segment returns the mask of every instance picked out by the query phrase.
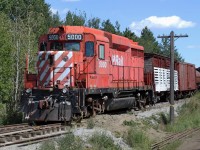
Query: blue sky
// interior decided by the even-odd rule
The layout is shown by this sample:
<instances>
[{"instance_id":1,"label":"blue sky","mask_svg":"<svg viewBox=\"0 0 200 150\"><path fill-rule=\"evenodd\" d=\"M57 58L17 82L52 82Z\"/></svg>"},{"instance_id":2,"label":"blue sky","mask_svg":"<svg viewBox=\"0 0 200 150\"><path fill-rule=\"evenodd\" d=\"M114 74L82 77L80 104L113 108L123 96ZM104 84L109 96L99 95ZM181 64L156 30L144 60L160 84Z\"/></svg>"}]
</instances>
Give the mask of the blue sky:
<instances>
[{"instance_id":1,"label":"blue sky","mask_svg":"<svg viewBox=\"0 0 200 150\"><path fill-rule=\"evenodd\" d=\"M102 20L110 19L114 25L115 21L117 21L120 23L122 32L127 26L138 35L145 26L148 26L154 34L155 38L159 35L169 35L172 29L176 35L183 34L188 34L189 37L185 38L180 38L175 41L175 45L182 56L186 62L192 63L196 65L196 67L200 67L200 10L200 1L198 0L136 0L86 0L45 0L51 7L52 12L58 11L62 19L64 19L66 14L69 10L74 12L83 11L85 11L87 15L87 18L98 17Z\"/></svg>"}]
</instances>

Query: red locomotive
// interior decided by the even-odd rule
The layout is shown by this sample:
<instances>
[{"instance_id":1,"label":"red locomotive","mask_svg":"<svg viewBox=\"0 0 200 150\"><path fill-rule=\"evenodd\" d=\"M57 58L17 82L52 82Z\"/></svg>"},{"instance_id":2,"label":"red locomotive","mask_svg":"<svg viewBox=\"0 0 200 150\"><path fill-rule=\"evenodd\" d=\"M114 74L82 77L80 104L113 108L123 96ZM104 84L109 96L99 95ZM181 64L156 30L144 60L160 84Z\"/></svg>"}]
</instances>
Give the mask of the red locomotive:
<instances>
[{"instance_id":1,"label":"red locomotive","mask_svg":"<svg viewBox=\"0 0 200 150\"><path fill-rule=\"evenodd\" d=\"M144 48L131 40L127 38L92 28L76 26L62 26L55 28L50 28L48 34L41 36L39 40L39 50L37 56L37 62L36 66L37 70L37 74L29 74L26 68L25 81L25 87L26 91L22 101L27 119L35 121L69 121L103 112L125 108L141 107L152 102L161 95L160 92L169 90L168 84L165 88L163 85L163 81L159 80L159 86L157 78L165 74L168 82L169 78L168 71L164 69L170 66L164 65L161 59L157 66L153 66L156 63L148 64L148 59L144 59ZM182 83L178 78L181 73L182 66L178 65L179 70L174 74L176 75L175 90L179 91L178 83ZM188 90L194 90L193 87ZM149 55L145 54L145 58ZM151 65L148 70L148 65ZM165 63L169 63L167 60Z\"/></svg>"}]
</instances>

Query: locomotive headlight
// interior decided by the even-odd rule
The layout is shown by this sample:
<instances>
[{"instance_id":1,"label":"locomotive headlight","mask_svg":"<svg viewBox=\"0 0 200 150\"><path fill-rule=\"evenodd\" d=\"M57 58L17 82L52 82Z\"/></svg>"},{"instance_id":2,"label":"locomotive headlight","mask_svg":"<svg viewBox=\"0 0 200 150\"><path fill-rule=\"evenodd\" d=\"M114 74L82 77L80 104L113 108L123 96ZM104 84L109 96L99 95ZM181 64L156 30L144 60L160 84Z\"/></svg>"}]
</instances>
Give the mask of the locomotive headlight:
<instances>
[{"instance_id":1,"label":"locomotive headlight","mask_svg":"<svg viewBox=\"0 0 200 150\"><path fill-rule=\"evenodd\" d=\"M29 88L27 90L26 88L26 93L29 93L27 94L31 93L32 90Z\"/></svg>"},{"instance_id":2,"label":"locomotive headlight","mask_svg":"<svg viewBox=\"0 0 200 150\"><path fill-rule=\"evenodd\" d=\"M42 55L40 56L39 57L39 61L43 61L45 58L46 57Z\"/></svg>"},{"instance_id":3,"label":"locomotive headlight","mask_svg":"<svg viewBox=\"0 0 200 150\"><path fill-rule=\"evenodd\" d=\"M42 56L40 56L39 59L39 61L42 61Z\"/></svg>"},{"instance_id":4,"label":"locomotive headlight","mask_svg":"<svg viewBox=\"0 0 200 150\"><path fill-rule=\"evenodd\" d=\"M64 88L62 91L64 94L67 93L67 88Z\"/></svg>"},{"instance_id":5,"label":"locomotive headlight","mask_svg":"<svg viewBox=\"0 0 200 150\"><path fill-rule=\"evenodd\" d=\"M140 97L140 93L137 93L137 96Z\"/></svg>"},{"instance_id":6,"label":"locomotive headlight","mask_svg":"<svg viewBox=\"0 0 200 150\"><path fill-rule=\"evenodd\" d=\"M63 62L64 60L65 62L68 61L69 57L68 59L68 56L66 56L63 58Z\"/></svg>"}]
</instances>

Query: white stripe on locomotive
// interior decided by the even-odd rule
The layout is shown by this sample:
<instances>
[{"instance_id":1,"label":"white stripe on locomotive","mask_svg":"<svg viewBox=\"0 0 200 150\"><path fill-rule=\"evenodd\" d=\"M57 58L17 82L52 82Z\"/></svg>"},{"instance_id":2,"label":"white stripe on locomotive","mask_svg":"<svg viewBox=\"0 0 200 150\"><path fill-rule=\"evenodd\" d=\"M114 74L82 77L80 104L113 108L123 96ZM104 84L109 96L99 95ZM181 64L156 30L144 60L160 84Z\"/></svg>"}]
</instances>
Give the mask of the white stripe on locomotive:
<instances>
[{"instance_id":1,"label":"white stripe on locomotive","mask_svg":"<svg viewBox=\"0 0 200 150\"><path fill-rule=\"evenodd\" d=\"M41 82L46 75L49 69L49 65L46 65L46 68L45 68L40 76L40 80Z\"/></svg>"},{"instance_id":2,"label":"white stripe on locomotive","mask_svg":"<svg viewBox=\"0 0 200 150\"><path fill-rule=\"evenodd\" d=\"M66 76L70 73L70 67L72 67L74 65L71 63L68 68L66 68L62 74L61 74L57 80L63 81ZM55 81L55 83L56 83L56 82Z\"/></svg>"},{"instance_id":3,"label":"white stripe on locomotive","mask_svg":"<svg viewBox=\"0 0 200 150\"><path fill-rule=\"evenodd\" d=\"M63 51L58 51L55 56L54 60L57 61L58 57L59 59L60 57L63 53Z\"/></svg>"},{"instance_id":4,"label":"white stripe on locomotive","mask_svg":"<svg viewBox=\"0 0 200 150\"><path fill-rule=\"evenodd\" d=\"M40 62L39 68L42 68L47 60L48 61L48 58L50 53L48 52L46 53L46 55L45 55L45 60L43 60ZM41 57L41 56L40 57ZM40 58L39 58L40 59ZM40 61L40 60L39 61Z\"/></svg>"},{"instance_id":5,"label":"white stripe on locomotive","mask_svg":"<svg viewBox=\"0 0 200 150\"><path fill-rule=\"evenodd\" d=\"M64 65L68 62L66 62L62 60L58 65L57 67L56 65L56 69L54 71L54 76L56 76L56 73L60 71L59 70L63 67L64 67ZM51 71L51 72L47 79L45 83L48 84L49 84L50 80L54 79L53 78L53 71ZM68 57L68 61L69 60L72 58L73 54L72 52L69 52L67 56ZM61 53L62 53L62 52L61 51Z\"/></svg>"}]
</instances>

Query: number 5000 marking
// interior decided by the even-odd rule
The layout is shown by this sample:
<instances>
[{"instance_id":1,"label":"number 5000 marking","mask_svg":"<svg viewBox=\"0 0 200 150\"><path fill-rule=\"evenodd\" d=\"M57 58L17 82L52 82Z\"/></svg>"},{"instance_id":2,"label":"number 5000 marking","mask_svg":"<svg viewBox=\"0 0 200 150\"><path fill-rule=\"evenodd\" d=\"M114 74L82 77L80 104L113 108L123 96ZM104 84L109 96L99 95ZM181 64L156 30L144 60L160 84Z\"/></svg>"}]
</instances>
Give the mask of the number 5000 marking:
<instances>
[{"instance_id":1,"label":"number 5000 marking","mask_svg":"<svg viewBox=\"0 0 200 150\"><path fill-rule=\"evenodd\" d=\"M82 40L83 36L82 38L82 34L67 34L66 38L68 39L66 40Z\"/></svg>"},{"instance_id":2,"label":"number 5000 marking","mask_svg":"<svg viewBox=\"0 0 200 150\"><path fill-rule=\"evenodd\" d=\"M107 66L107 62L103 61L99 61L99 68L106 68Z\"/></svg>"}]
</instances>

